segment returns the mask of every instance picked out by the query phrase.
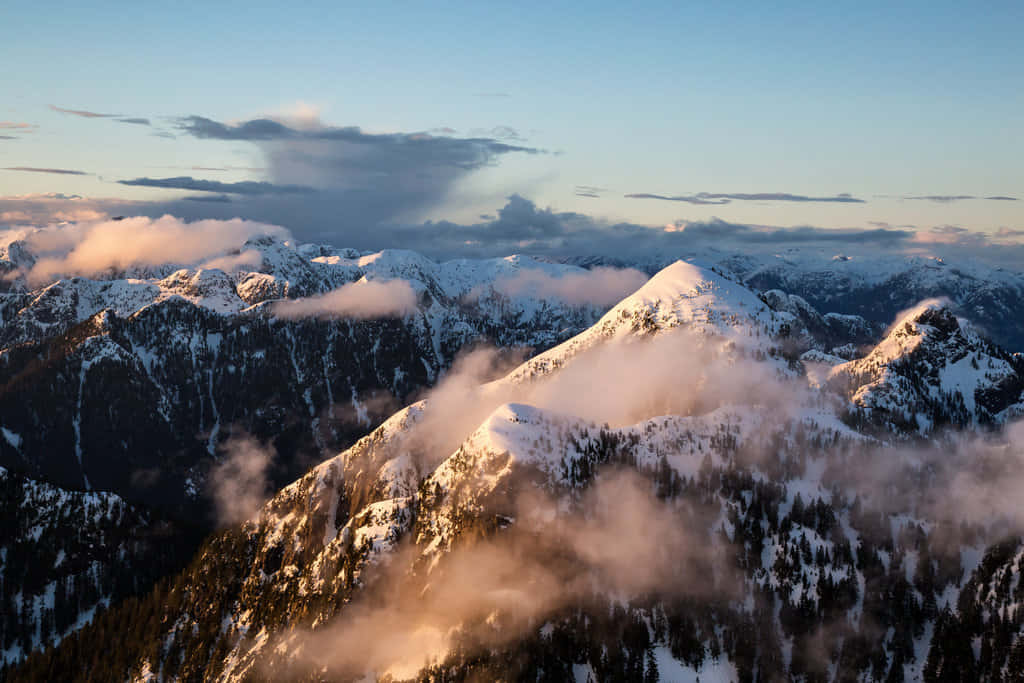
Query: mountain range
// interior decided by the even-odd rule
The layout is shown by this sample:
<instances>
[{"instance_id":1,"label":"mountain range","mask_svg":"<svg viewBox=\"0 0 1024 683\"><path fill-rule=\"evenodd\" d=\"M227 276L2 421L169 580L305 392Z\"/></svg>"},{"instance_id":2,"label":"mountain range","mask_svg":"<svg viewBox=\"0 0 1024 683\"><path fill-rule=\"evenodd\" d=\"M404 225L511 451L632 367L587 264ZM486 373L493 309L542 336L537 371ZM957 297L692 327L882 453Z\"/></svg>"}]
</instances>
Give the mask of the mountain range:
<instances>
[{"instance_id":1,"label":"mountain range","mask_svg":"<svg viewBox=\"0 0 1024 683\"><path fill-rule=\"evenodd\" d=\"M180 264L33 284L24 275L35 259L22 244L6 245L6 291L0 297L0 457L14 534L3 541L4 656L9 680L51 680L73 670L81 680L705 680L1011 680L1024 669L1018 582L1023 554L1015 496L1021 453L1014 420L1024 412L1024 358L1019 353L1022 276L913 258L863 265L850 258L702 254L667 263L616 303L565 301L541 285L612 265L654 270L652 263L549 263L526 257L437 263L411 252L358 253L258 237L238 249L260 257L226 269ZM407 282L415 297L412 308L366 318L329 311L293 317L285 306L359 283ZM223 508L246 493L270 498L232 517ZM226 464L235 484L256 468L256 492L221 487ZM508 287L525 272L533 288ZM26 579L36 562L53 569Z\"/></svg>"}]
</instances>

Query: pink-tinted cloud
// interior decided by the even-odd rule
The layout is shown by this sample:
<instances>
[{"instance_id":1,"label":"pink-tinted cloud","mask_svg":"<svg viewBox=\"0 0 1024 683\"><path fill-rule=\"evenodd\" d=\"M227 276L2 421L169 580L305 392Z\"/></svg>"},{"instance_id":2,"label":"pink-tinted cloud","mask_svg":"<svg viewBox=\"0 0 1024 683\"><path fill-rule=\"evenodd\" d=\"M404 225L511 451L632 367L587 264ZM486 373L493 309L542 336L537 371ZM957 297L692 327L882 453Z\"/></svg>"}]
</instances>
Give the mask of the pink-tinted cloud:
<instances>
[{"instance_id":1,"label":"pink-tinted cloud","mask_svg":"<svg viewBox=\"0 0 1024 683\"><path fill-rule=\"evenodd\" d=\"M155 219L136 217L47 228L32 233L27 239L32 250L43 255L28 274L29 281L37 284L70 275L92 276L111 270L119 270L134 266L153 266L167 264L193 264L225 254L237 248L250 238L262 235L288 236L287 231L280 227L236 219L224 221L204 220L188 223L171 216Z\"/></svg>"},{"instance_id":2,"label":"pink-tinted cloud","mask_svg":"<svg viewBox=\"0 0 1024 683\"><path fill-rule=\"evenodd\" d=\"M398 316L403 316L416 310L416 295L410 284L406 280L374 281L360 280L343 286L328 293L296 300L281 301L274 305L273 310L275 315L286 318L319 317L342 317L362 319Z\"/></svg>"}]
</instances>

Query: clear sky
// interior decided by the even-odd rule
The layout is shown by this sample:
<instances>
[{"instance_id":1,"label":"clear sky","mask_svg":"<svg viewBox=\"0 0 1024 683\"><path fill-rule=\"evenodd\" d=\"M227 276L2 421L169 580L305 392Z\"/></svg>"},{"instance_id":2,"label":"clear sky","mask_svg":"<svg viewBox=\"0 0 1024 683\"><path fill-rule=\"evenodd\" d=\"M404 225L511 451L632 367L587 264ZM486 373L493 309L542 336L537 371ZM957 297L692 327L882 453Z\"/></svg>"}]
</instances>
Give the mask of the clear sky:
<instances>
[{"instance_id":1,"label":"clear sky","mask_svg":"<svg viewBox=\"0 0 1024 683\"><path fill-rule=\"evenodd\" d=\"M975 230L1024 229L1024 202L985 197L1024 198L1024 2L692 3L416 3L412 2L202 3L98 2L5 3L0 20L0 168L70 169L87 175L0 170L0 196L47 193L162 201L189 195L187 190L121 185L118 180L174 178L340 187L353 178L312 178L310 168L296 169L296 148L287 151L250 139L212 139L182 130L182 117L197 116L228 124L269 117L287 122L291 131L318 112L318 130L358 125L366 133L427 133L441 137L487 139L544 153L488 152L485 161L423 190L387 220L473 220L496 211L512 193L561 211L654 225L713 217L758 224L865 228L877 223L928 227L951 224ZM388 188L390 170L376 166L375 184ZM864 202L813 200L848 194ZM627 198L628 193L688 199ZM115 116L89 117L52 107ZM317 155L312 141L300 153ZM330 152L352 155L352 146Z\"/></svg>"}]
</instances>

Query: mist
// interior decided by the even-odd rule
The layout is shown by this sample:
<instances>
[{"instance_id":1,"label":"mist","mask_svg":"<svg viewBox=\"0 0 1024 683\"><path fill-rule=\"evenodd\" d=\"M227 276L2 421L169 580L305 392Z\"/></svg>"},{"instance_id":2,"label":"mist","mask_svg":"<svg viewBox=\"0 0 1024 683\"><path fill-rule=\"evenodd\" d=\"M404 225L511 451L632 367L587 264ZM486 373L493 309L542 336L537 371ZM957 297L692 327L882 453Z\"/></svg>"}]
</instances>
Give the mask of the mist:
<instances>
[{"instance_id":1,"label":"mist","mask_svg":"<svg viewBox=\"0 0 1024 683\"><path fill-rule=\"evenodd\" d=\"M654 594L663 597L730 595L739 588L735 577L727 571L709 572L721 559L709 537L691 530L684 510L655 498L650 482L631 472L610 472L599 478L570 512L554 498L538 492L528 492L515 502L517 523L488 539L455 547L436 570L415 580L405 574L412 551L399 552L376 578L366 594L353 603L334 625L301 635L304 656L311 665L356 675L369 671L398 678L412 677L431 662L442 660L457 639L470 633L479 647L497 647L507 643L566 608L577 605L595 592L613 595L623 600Z\"/></svg>"},{"instance_id":2,"label":"mist","mask_svg":"<svg viewBox=\"0 0 1024 683\"><path fill-rule=\"evenodd\" d=\"M219 457L210 470L207 482L207 494L212 499L219 526L228 526L241 523L255 517L269 497L270 485L267 473L276 455L271 446L263 444L248 434L230 436L220 448Z\"/></svg>"}]
</instances>

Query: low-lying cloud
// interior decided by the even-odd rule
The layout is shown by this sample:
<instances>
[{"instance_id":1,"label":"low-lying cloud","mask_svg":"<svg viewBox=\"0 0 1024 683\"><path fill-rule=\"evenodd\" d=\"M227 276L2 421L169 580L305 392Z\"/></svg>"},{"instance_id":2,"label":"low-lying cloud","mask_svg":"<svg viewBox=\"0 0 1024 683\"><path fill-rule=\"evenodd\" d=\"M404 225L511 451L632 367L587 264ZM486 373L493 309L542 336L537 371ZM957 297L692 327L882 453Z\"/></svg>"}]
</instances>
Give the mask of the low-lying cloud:
<instances>
[{"instance_id":1,"label":"low-lying cloud","mask_svg":"<svg viewBox=\"0 0 1024 683\"><path fill-rule=\"evenodd\" d=\"M222 446L220 456L211 469L208 478L208 493L213 501L219 524L225 526L241 523L255 516L269 496L270 486L267 474L275 456L272 446L262 444L253 437L244 434L230 437Z\"/></svg>"},{"instance_id":2,"label":"low-lying cloud","mask_svg":"<svg viewBox=\"0 0 1024 683\"><path fill-rule=\"evenodd\" d=\"M516 511L517 524L488 540L455 548L436 571L421 581L410 581L403 573L409 557L399 557L378 581L381 594L347 606L344 617L332 626L302 636L309 663L349 676L370 672L402 678L412 677L430 662L442 660L461 635L470 633L477 648L498 647L511 642L564 608L585 602L594 592L626 598L652 594L668 598L732 594L738 585L716 556L719 549L706 534L691 529L679 509L656 499L649 481L628 473L609 473L599 478L570 513L555 500L539 493L508 502Z\"/></svg>"},{"instance_id":3,"label":"low-lying cloud","mask_svg":"<svg viewBox=\"0 0 1024 683\"><path fill-rule=\"evenodd\" d=\"M284 228L236 219L224 221L204 220L188 223L169 215L156 219L137 217L51 227L33 232L26 237L29 248L40 256L26 275L30 283L37 284L49 282L61 276L94 276L131 267L149 267L167 264L193 264L234 251L252 237L271 235L283 238L290 236Z\"/></svg>"},{"instance_id":4,"label":"low-lying cloud","mask_svg":"<svg viewBox=\"0 0 1024 683\"><path fill-rule=\"evenodd\" d=\"M299 299L279 301L273 305L272 313L283 318L303 318L307 317L328 318L340 317L362 319L403 316L416 311L417 295L407 280L360 280L323 294Z\"/></svg>"}]
</instances>

